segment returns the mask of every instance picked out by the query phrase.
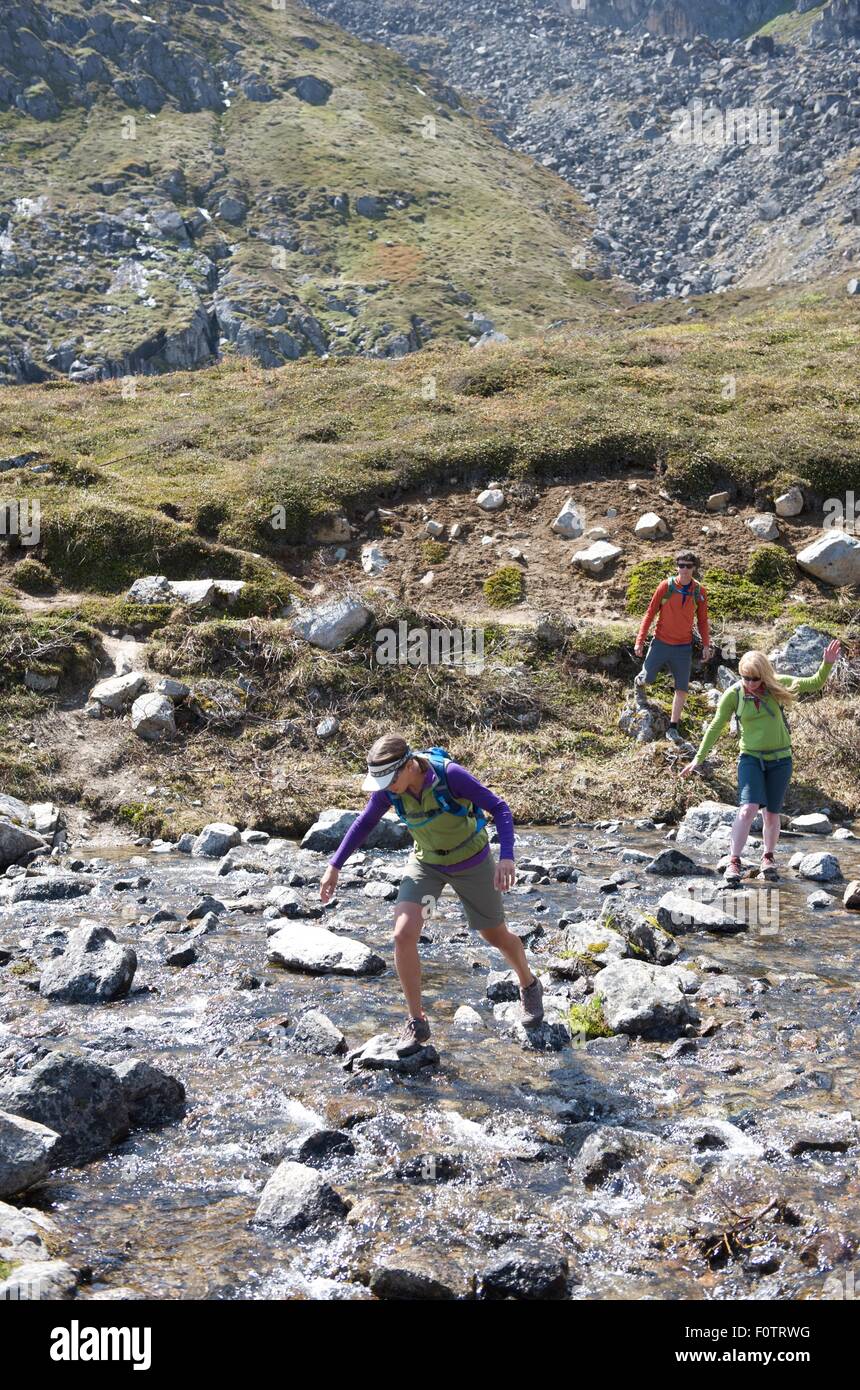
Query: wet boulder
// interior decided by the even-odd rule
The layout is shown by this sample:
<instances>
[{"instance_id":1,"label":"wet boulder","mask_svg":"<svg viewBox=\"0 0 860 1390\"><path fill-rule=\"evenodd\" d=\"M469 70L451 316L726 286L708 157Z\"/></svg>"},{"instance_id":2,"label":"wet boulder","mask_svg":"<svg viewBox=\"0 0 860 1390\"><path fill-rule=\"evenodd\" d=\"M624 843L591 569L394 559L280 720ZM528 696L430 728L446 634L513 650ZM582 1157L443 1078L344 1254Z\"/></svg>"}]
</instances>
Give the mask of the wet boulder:
<instances>
[{"instance_id":1,"label":"wet boulder","mask_svg":"<svg viewBox=\"0 0 860 1390\"><path fill-rule=\"evenodd\" d=\"M473 1296L474 1277L466 1272L448 1253L422 1245L402 1251L381 1254L375 1259L370 1279L370 1290L378 1299L405 1301L438 1301L468 1299Z\"/></svg>"},{"instance_id":2,"label":"wet boulder","mask_svg":"<svg viewBox=\"0 0 860 1390\"><path fill-rule=\"evenodd\" d=\"M310 1226L342 1218L347 1214L348 1206L339 1193L325 1181L313 1167L285 1159L276 1169L264 1187L255 1215L255 1221L282 1232L297 1232Z\"/></svg>"},{"instance_id":3,"label":"wet boulder","mask_svg":"<svg viewBox=\"0 0 860 1390\"><path fill-rule=\"evenodd\" d=\"M334 1055L346 1051L346 1041L344 1035L326 1015L317 1009L307 1009L297 1020L289 1043L293 1050L310 1055Z\"/></svg>"},{"instance_id":4,"label":"wet boulder","mask_svg":"<svg viewBox=\"0 0 860 1390\"><path fill-rule=\"evenodd\" d=\"M61 1137L54 1130L42 1124L19 1115L0 1110L0 1197L12 1196L21 1192L43 1178L50 1170L52 1157Z\"/></svg>"},{"instance_id":5,"label":"wet boulder","mask_svg":"<svg viewBox=\"0 0 860 1390\"><path fill-rule=\"evenodd\" d=\"M130 1059L113 1067L122 1085L131 1124L140 1128L156 1128L179 1119L184 1115L186 1094L182 1083L159 1068L139 1059Z\"/></svg>"},{"instance_id":6,"label":"wet boulder","mask_svg":"<svg viewBox=\"0 0 860 1390\"><path fill-rule=\"evenodd\" d=\"M226 823L216 823L207 824L196 838L191 850L192 856L201 857L220 858L236 845L240 843L240 832L237 826Z\"/></svg>"},{"instance_id":7,"label":"wet boulder","mask_svg":"<svg viewBox=\"0 0 860 1390\"><path fill-rule=\"evenodd\" d=\"M283 924L274 931L267 944L267 962L299 973L362 976L379 974L385 970L385 961L360 942L315 926L279 919Z\"/></svg>"},{"instance_id":8,"label":"wet boulder","mask_svg":"<svg viewBox=\"0 0 860 1390\"><path fill-rule=\"evenodd\" d=\"M494 1017L501 1027L525 1050L558 1052L570 1044L571 1035L568 1027L559 1016L553 1017L549 1010L541 1022L535 1025L526 1026L522 1019L522 1006L519 1002L498 1004L494 1008ZM546 997L544 1003L547 1008Z\"/></svg>"},{"instance_id":9,"label":"wet boulder","mask_svg":"<svg viewBox=\"0 0 860 1390\"><path fill-rule=\"evenodd\" d=\"M611 962L594 979L594 992L600 999L607 1024L613 1031L654 1039L671 1040L687 1033L699 1025L700 1016L682 990L680 982L669 969L630 959Z\"/></svg>"},{"instance_id":10,"label":"wet boulder","mask_svg":"<svg viewBox=\"0 0 860 1390\"><path fill-rule=\"evenodd\" d=\"M49 847L45 839L34 831L4 818L0 818L0 872L17 862L34 849L45 849Z\"/></svg>"},{"instance_id":11,"label":"wet boulder","mask_svg":"<svg viewBox=\"0 0 860 1390\"><path fill-rule=\"evenodd\" d=\"M704 871L687 855L672 847L661 851L645 868L645 872L652 875L671 877L691 875L700 876Z\"/></svg>"},{"instance_id":12,"label":"wet boulder","mask_svg":"<svg viewBox=\"0 0 860 1390\"><path fill-rule=\"evenodd\" d=\"M42 1059L22 1075L0 1082L0 1107L46 1126L59 1134L60 1140L52 1154L52 1162L57 1165L82 1163L105 1152L129 1133L129 1115L122 1084L113 1069L97 1062L58 1049Z\"/></svg>"},{"instance_id":13,"label":"wet boulder","mask_svg":"<svg viewBox=\"0 0 860 1390\"><path fill-rule=\"evenodd\" d=\"M33 1261L17 1264L4 1280L0 1281L0 1301L64 1301L74 1298L79 1277L69 1264L61 1260Z\"/></svg>"},{"instance_id":14,"label":"wet boulder","mask_svg":"<svg viewBox=\"0 0 860 1390\"><path fill-rule=\"evenodd\" d=\"M855 910L860 910L860 880L852 880L846 887L843 897L843 906L848 909Z\"/></svg>"},{"instance_id":15,"label":"wet boulder","mask_svg":"<svg viewBox=\"0 0 860 1390\"><path fill-rule=\"evenodd\" d=\"M94 886L92 881L78 874L51 874L43 876L20 878L15 884L10 895L10 902L15 903L23 901L41 902L65 900L89 894Z\"/></svg>"},{"instance_id":16,"label":"wet boulder","mask_svg":"<svg viewBox=\"0 0 860 1390\"><path fill-rule=\"evenodd\" d=\"M438 1065L439 1059L438 1051L432 1045L426 1044L406 1057L398 1057L397 1052L397 1040L394 1034L382 1033L373 1036L359 1047L350 1052L343 1065L345 1070L387 1070L406 1075L413 1075L424 1068Z\"/></svg>"},{"instance_id":17,"label":"wet boulder","mask_svg":"<svg viewBox=\"0 0 860 1390\"><path fill-rule=\"evenodd\" d=\"M338 847L352 824L359 817L357 812L339 808L326 808L300 841L302 849L325 853L333 853ZM411 843L411 836L406 826L402 824L392 812L387 812L369 835L364 847L368 849L394 850L408 847Z\"/></svg>"},{"instance_id":18,"label":"wet boulder","mask_svg":"<svg viewBox=\"0 0 860 1390\"><path fill-rule=\"evenodd\" d=\"M793 817L790 822L791 829L803 834L831 835L833 827L829 817L821 813L810 813Z\"/></svg>"},{"instance_id":19,"label":"wet boulder","mask_svg":"<svg viewBox=\"0 0 860 1390\"><path fill-rule=\"evenodd\" d=\"M656 911L657 921L664 930L674 935L694 930L704 930L716 933L736 933L747 929L746 924L725 912L713 903L703 902L698 898L683 892L667 892L659 901Z\"/></svg>"},{"instance_id":20,"label":"wet boulder","mask_svg":"<svg viewBox=\"0 0 860 1390\"><path fill-rule=\"evenodd\" d=\"M603 1125L586 1136L572 1165L587 1188L593 1188L606 1182L614 1173L619 1172L628 1161L646 1156L656 1149L657 1143L652 1136L619 1126Z\"/></svg>"},{"instance_id":21,"label":"wet boulder","mask_svg":"<svg viewBox=\"0 0 860 1390\"><path fill-rule=\"evenodd\" d=\"M601 921L622 935L627 947L627 954L660 965L668 965L678 958L681 948L672 936L654 916L618 899L614 898L605 902L601 910Z\"/></svg>"},{"instance_id":22,"label":"wet boulder","mask_svg":"<svg viewBox=\"0 0 860 1390\"><path fill-rule=\"evenodd\" d=\"M67 949L63 954L50 960L41 970L40 995L58 1002L91 1004L105 1002L123 997L128 993L137 967L137 955L131 947L119 945L111 928L88 922L69 932Z\"/></svg>"},{"instance_id":23,"label":"wet boulder","mask_svg":"<svg viewBox=\"0 0 860 1390\"><path fill-rule=\"evenodd\" d=\"M481 1300L494 1300L541 1301L566 1299L568 1291L569 1263L563 1254L527 1245L505 1246L504 1248L478 1275L477 1298Z\"/></svg>"}]
</instances>

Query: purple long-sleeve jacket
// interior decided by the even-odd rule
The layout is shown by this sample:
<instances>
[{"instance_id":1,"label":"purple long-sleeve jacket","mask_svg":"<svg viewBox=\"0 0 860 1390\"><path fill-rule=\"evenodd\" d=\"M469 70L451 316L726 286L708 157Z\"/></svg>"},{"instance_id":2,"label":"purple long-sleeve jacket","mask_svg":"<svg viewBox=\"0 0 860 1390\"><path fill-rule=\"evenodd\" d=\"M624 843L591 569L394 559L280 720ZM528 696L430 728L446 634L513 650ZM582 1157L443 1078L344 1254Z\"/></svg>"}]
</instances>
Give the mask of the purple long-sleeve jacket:
<instances>
[{"instance_id":1,"label":"purple long-sleeve jacket","mask_svg":"<svg viewBox=\"0 0 860 1390\"><path fill-rule=\"evenodd\" d=\"M498 829L500 841L500 858L513 860L514 856L514 829L512 815L507 803L482 784L460 765L453 761L447 764L447 777L449 789L454 797L467 799L492 816ZM372 793L364 809L352 825L329 862L333 867L340 869L351 854L359 848L390 807L390 803L384 790ZM483 849L467 860L445 867L446 872L452 873L470 868L481 862L491 851L487 844ZM434 777L432 769L428 768L422 790L428 788Z\"/></svg>"}]
</instances>

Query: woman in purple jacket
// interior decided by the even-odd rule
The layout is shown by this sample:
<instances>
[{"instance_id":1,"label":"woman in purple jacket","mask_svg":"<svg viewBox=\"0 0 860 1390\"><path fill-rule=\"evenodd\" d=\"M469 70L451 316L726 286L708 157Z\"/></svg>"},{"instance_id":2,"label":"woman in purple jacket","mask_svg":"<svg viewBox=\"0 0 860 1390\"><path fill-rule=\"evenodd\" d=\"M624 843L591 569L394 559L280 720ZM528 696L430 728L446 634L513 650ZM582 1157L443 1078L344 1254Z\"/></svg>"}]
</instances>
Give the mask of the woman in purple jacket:
<instances>
[{"instance_id":1,"label":"woman in purple jacket","mask_svg":"<svg viewBox=\"0 0 860 1390\"><path fill-rule=\"evenodd\" d=\"M501 892L509 889L515 880L513 820L508 805L438 748L415 753L401 736L389 735L377 740L368 754L368 774L361 787L373 795L340 844L322 878L320 896L325 904L335 893L340 868L392 806L415 840L395 905L394 946L396 967L410 1015L398 1040L398 1054L403 1057L417 1051L430 1038L430 1026L422 1007L418 939L446 883L451 885L463 905L470 926L499 950L518 976L525 1026L536 1026L543 1018L542 987L528 965L521 940L506 927ZM500 857L497 865L490 851L485 812L492 816L500 832Z\"/></svg>"}]
</instances>

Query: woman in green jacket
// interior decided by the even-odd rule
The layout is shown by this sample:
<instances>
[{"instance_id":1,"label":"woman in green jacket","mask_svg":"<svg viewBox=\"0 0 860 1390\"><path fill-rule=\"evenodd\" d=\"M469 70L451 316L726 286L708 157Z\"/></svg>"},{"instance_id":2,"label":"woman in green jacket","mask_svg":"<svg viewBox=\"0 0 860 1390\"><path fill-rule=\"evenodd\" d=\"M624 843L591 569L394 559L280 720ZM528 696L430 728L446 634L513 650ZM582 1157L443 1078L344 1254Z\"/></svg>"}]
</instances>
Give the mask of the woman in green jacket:
<instances>
[{"instance_id":1,"label":"woman in green jacket","mask_svg":"<svg viewBox=\"0 0 860 1390\"><path fill-rule=\"evenodd\" d=\"M761 808L763 820L763 849L760 872L764 878L777 879L775 852L780 832L780 814L792 773L791 738L784 711L799 695L821 691L841 653L840 643L836 639L827 646L818 672L809 678L777 674L766 654L755 650L745 653L739 664L740 682L731 686L722 696L713 719L706 729L694 759L681 772L688 776L699 769L733 715L737 715L740 731L740 755L738 763L738 811L732 828L730 860L725 872L725 881L733 886L740 882L742 871L741 856L756 815Z\"/></svg>"}]
</instances>

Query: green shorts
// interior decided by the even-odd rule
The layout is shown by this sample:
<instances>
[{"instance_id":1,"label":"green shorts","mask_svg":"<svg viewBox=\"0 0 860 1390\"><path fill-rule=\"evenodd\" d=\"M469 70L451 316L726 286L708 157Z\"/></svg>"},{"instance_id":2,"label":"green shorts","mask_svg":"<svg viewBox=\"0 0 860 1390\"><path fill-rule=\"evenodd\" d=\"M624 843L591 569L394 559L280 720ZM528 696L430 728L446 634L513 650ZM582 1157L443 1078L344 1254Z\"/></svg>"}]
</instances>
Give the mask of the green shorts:
<instances>
[{"instance_id":1,"label":"green shorts","mask_svg":"<svg viewBox=\"0 0 860 1390\"><path fill-rule=\"evenodd\" d=\"M496 862L491 852L474 868L453 872L436 865L422 864L414 855L410 855L400 886L397 903L416 903L424 907L425 919L429 920L434 914L445 884L450 884L463 906L470 927L479 931L496 929L504 923L504 907L501 892L493 885Z\"/></svg>"}]
</instances>

